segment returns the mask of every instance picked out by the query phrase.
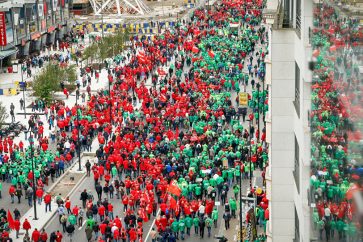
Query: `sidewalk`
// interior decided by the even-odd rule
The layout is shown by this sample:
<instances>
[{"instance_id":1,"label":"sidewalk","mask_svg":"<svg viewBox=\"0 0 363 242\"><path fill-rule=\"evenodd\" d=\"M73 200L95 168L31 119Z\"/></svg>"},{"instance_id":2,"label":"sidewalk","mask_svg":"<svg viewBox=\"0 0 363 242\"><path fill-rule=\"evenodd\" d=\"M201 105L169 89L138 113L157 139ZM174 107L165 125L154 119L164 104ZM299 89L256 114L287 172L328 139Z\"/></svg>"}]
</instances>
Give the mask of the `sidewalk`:
<instances>
[{"instance_id":1,"label":"sidewalk","mask_svg":"<svg viewBox=\"0 0 363 242\"><path fill-rule=\"evenodd\" d=\"M72 166L58 182L57 184L48 191L52 194L53 198L51 205L52 211L50 212L45 212L45 204L43 201L41 205L37 204L37 215L38 219L34 221L34 208L32 207L27 213L22 216L20 220L21 226L19 233L19 239L16 239L16 234L14 230L11 231L10 236L15 242L19 242L23 241L23 235L25 234L25 230L22 229L22 225L26 218L27 218L31 225L31 229L29 231L30 238L32 233L36 227L40 232L42 228L44 228L49 221L56 215L57 211L57 204L54 198L60 193L63 199L73 193L81 183L86 176L86 172L84 170L80 171L78 169L78 162L74 162ZM81 166L84 167L87 160L94 158L86 155L81 158ZM74 180L69 179L68 183L66 178L69 178L72 176ZM71 188L71 190L68 189Z\"/></svg>"}]
</instances>

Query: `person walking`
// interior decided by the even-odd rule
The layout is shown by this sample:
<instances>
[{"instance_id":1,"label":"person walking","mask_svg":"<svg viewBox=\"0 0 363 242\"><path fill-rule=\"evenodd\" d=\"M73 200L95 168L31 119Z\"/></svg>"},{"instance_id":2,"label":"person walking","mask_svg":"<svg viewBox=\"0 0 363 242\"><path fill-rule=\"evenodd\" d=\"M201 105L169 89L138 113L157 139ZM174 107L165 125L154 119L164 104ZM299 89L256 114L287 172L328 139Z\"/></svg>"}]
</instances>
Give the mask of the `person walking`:
<instances>
[{"instance_id":1,"label":"person walking","mask_svg":"<svg viewBox=\"0 0 363 242\"><path fill-rule=\"evenodd\" d=\"M230 222L231 216L230 212L227 212L227 211L223 214L223 218L225 222L225 228L227 231L230 227Z\"/></svg>"},{"instance_id":2,"label":"person walking","mask_svg":"<svg viewBox=\"0 0 363 242\"><path fill-rule=\"evenodd\" d=\"M45 208L45 212L49 211L48 210L48 208L50 212L52 211L51 208L51 201L52 199L50 193L47 193L44 197Z\"/></svg>"}]
</instances>

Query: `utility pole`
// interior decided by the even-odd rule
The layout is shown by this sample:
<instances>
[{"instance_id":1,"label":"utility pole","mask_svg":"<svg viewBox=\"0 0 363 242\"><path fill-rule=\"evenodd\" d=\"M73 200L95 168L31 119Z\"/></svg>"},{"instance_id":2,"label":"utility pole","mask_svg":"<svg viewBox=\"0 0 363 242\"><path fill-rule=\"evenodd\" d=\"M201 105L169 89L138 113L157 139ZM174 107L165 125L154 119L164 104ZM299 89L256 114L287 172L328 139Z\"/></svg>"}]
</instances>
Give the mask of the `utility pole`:
<instances>
[{"instance_id":1,"label":"utility pole","mask_svg":"<svg viewBox=\"0 0 363 242\"><path fill-rule=\"evenodd\" d=\"M79 111L78 104L78 97L76 94L76 109L77 117L76 115L77 121L77 147L78 163L79 166L78 169L80 171L82 170L81 165L81 157L80 153L81 151L80 147L81 149L80 140L80 127L79 114L78 109Z\"/></svg>"},{"instance_id":2,"label":"utility pole","mask_svg":"<svg viewBox=\"0 0 363 242\"><path fill-rule=\"evenodd\" d=\"M23 63L21 63L21 71L22 85L23 99L24 103L23 101L24 109L24 117L26 120L26 106L25 93L26 83L24 82L23 71Z\"/></svg>"},{"instance_id":3,"label":"utility pole","mask_svg":"<svg viewBox=\"0 0 363 242\"><path fill-rule=\"evenodd\" d=\"M32 169L33 177L32 182L33 182L32 186L33 190L33 198L34 216L33 220L38 220L37 215L37 209L36 192L36 183L34 169L35 169L33 149L34 139L32 134L33 132L31 128L30 131L30 137L29 137L31 157Z\"/></svg>"},{"instance_id":4,"label":"utility pole","mask_svg":"<svg viewBox=\"0 0 363 242\"><path fill-rule=\"evenodd\" d=\"M251 124L252 120L249 119L248 122L249 120L249 129L250 133L249 138L249 158L250 172L249 176L250 184L250 189L252 189L252 174L253 176L252 167L252 147L251 142L253 133L252 135L251 132Z\"/></svg>"},{"instance_id":5,"label":"utility pole","mask_svg":"<svg viewBox=\"0 0 363 242\"><path fill-rule=\"evenodd\" d=\"M243 242L243 215L242 198L242 169L241 171L242 164L242 160L240 161L239 170L240 168L239 183L240 191L239 197L240 213L240 220L239 227L240 225L239 234L239 241L242 242Z\"/></svg>"}]
</instances>

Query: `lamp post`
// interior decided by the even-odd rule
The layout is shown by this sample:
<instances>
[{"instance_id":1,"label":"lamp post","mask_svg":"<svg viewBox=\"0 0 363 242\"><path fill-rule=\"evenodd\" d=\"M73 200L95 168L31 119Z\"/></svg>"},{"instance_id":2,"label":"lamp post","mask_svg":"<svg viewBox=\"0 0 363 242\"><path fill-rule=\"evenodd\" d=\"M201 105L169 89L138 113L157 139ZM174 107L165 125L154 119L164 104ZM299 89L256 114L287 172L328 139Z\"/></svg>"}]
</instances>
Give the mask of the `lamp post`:
<instances>
[{"instance_id":1,"label":"lamp post","mask_svg":"<svg viewBox=\"0 0 363 242\"><path fill-rule=\"evenodd\" d=\"M259 88L260 90L260 85L258 82L256 86L257 88L257 112L258 116L257 121L258 131L257 142L259 142L260 132L260 111L259 107L260 101L259 95L260 93Z\"/></svg>"},{"instance_id":2,"label":"lamp post","mask_svg":"<svg viewBox=\"0 0 363 242\"><path fill-rule=\"evenodd\" d=\"M252 173L253 175L252 168L252 147L251 142L253 133L252 135L251 132L251 124L252 120L249 119L248 122L249 120L249 129L250 133L249 138L249 157L250 169L249 173L250 172L249 176L250 182L250 189L252 189Z\"/></svg>"},{"instance_id":3,"label":"lamp post","mask_svg":"<svg viewBox=\"0 0 363 242\"><path fill-rule=\"evenodd\" d=\"M239 233L240 233L239 237L239 241L242 242L243 242L243 215L242 198L242 169L241 171L242 164L242 160L239 167L240 171L239 180L240 191L239 198L240 214L240 220L239 227L240 225Z\"/></svg>"},{"instance_id":4,"label":"lamp post","mask_svg":"<svg viewBox=\"0 0 363 242\"><path fill-rule=\"evenodd\" d=\"M23 99L24 103L23 101L24 109L24 118L26 118L26 108L25 93L26 83L24 82L23 73L23 63L21 63L21 73L22 85Z\"/></svg>"},{"instance_id":5,"label":"lamp post","mask_svg":"<svg viewBox=\"0 0 363 242\"><path fill-rule=\"evenodd\" d=\"M30 149L31 155L30 153L32 166L33 180L32 178L33 197L34 216L33 220L38 220L37 215L37 209L36 192L36 185L34 169L35 169L33 149L34 139L32 133L33 133L31 129L30 130L30 134L29 139L30 145Z\"/></svg>"},{"instance_id":6,"label":"lamp post","mask_svg":"<svg viewBox=\"0 0 363 242\"><path fill-rule=\"evenodd\" d=\"M78 169L79 171L83 170L81 168L81 159L80 150L81 152L80 147L80 129L79 114L78 109L79 111L78 104L78 97L76 94L76 110L77 116L76 114L77 122L77 147L78 163L79 166Z\"/></svg>"},{"instance_id":7,"label":"lamp post","mask_svg":"<svg viewBox=\"0 0 363 242\"><path fill-rule=\"evenodd\" d=\"M108 84L109 103L109 111L110 123L112 126L112 100L110 90L111 92L111 81L110 79L108 80L109 86Z\"/></svg>"}]
</instances>

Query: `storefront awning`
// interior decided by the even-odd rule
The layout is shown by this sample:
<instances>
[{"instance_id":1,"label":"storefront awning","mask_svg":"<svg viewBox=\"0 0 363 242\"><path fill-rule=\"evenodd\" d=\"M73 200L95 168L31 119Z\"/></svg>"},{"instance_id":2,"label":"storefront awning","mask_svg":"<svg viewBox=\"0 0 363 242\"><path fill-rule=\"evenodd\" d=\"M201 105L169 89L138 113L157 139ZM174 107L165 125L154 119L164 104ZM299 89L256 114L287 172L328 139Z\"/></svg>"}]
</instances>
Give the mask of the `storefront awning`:
<instances>
[{"instance_id":1,"label":"storefront awning","mask_svg":"<svg viewBox=\"0 0 363 242\"><path fill-rule=\"evenodd\" d=\"M1 60L18 52L18 49L10 49L8 50L1 50L0 53L0 60Z\"/></svg>"}]
</instances>

